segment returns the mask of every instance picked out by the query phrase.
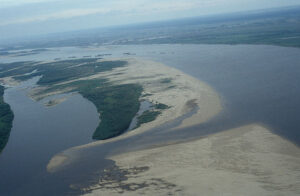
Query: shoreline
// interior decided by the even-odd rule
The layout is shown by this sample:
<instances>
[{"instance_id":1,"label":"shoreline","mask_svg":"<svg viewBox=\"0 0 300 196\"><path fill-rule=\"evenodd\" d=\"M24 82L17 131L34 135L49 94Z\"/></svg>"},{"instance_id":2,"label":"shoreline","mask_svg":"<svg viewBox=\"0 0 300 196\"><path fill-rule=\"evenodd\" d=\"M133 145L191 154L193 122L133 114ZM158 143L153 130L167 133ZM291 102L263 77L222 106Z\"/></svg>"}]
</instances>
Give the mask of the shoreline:
<instances>
[{"instance_id":1,"label":"shoreline","mask_svg":"<svg viewBox=\"0 0 300 196\"><path fill-rule=\"evenodd\" d=\"M120 59L128 61L128 66L114 69L115 70L79 79L87 79L104 78L115 84L125 84L136 83L141 85L144 89L143 95L148 95L140 99L155 103L161 103L170 107L164 111L153 121L143 124L138 128L125 133L117 137L102 141L97 141L87 144L81 146L77 146L66 150L52 157L47 166L47 171L54 172L69 164L76 159L80 159L80 150L94 147L102 144L119 140L143 133L156 127L173 120L193 110L196 106L202 108L191 116L184 119L180 125L170 130L170 131L181 128L187 127L205 122L219 113L222 109L220 98L216 92L209 86L203 82L178 70L153 61L132 58ZM167 83L161 83L161 81L168 79ZM105 59L104 61L117 59Z\"/></svg>"},{"instance_id":2,"label":"shoreline","mask_svg":"<svg viewBox=\"0 0 300 196\"><path fill-rule=\"evenodd\" d=\"M87 192L85 195L90 196L99 194L104 195L117 195L121 193L124 195L138 195L142 194L153 195L159 194L186 195L193 195L196 193L200 193L204 195L273 195L300 195L300 151L299 147L285 139L273 133L269 130L261 125L257 124L251 124L240 127L213 134L203 138L191 141L175 144L171 144L159 147L111 156L108 158L116 162L117 168L127 177L122 180L113 177L109 179L101 177L98 184L82 189ZM105 174L109 176L111 172L115 172L113 168L108 168Z\"/></svg>"}]
</instances>

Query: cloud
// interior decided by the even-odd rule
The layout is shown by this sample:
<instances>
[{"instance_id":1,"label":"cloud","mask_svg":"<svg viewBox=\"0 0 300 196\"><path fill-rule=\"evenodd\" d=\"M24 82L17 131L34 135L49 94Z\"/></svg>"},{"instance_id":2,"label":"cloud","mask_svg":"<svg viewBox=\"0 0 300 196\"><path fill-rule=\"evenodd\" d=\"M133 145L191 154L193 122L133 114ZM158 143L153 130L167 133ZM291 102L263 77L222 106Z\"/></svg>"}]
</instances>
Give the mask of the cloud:
<instances>
[{"instance_id":1,"label":"cloud","mask_svg":"<svg viewBox=\"0 0 300 196\"><path fill-rule=\"evenodd\" d=\"M93 9L72 9L58 12L47 14L43 14L29 17L25 17L9 21L1 21L0 26L8 25L13 24L24 23L37 22L49 20L62 19L72 18L75 17L88 15L93 14L105 14L111 11L111 10L104 8L97 8Z\"/></svg>"},{"instance_id":2,"label":"cloud","mask_svg":"<svg viewBox=\"0 0 300 196\"><path fill-rule=\"evenodd\" d=\"M146 16L151 20L151 17L156 20L160 16L168 16L176 17L177 13L179 17L188 16L192 16L208 14L252 9L264 7L269 0L262 0L254 4L252 0L173 0L83 0L18 0L0 0L0 8L2 4L7 5L18 5L18 6L0 9L0 22L0 26L14 25L65 19L69 19L95 15L102 16L107 22L112 18L120 17L120 21L126 21L126 16L135 16L137 21ZM285 0L292 3L300 0ZM274 3L282 0L274 0L272 5L278 5ZM180 15L179 13L186 13Z\"/></svg>"},{"instance_id":3,"label":"cloud","mask_svg":"<svg viewBox=\"0 0 300 196\"><path fill-rule=\"evenodd\" d=\"M17 17L13 19L8 19L3 18L0 22L0 26L15 24L25 23L38 22L50 20L65 19L96 14L100 15L119 14L137 14L139 15L155 13L169 12L192 9L197 5L197 1L169 0L160 0L162 1L154 0L151 1L147 0L125 0L121 1L119 0L115 1L107 2L102 4L96 3L94 5L95 8L80 8L66 9L62 11L58 11L45 14L37 13L39 14L32 14L31 16L27 16ZM47 1L45 0L29 0L32 1Z\"/></svg>"},{"instance_id":4,"label":"cloud","mask_svg":"<svg viewBox=\"0 0 300 196\"><path fill-rule=\"evenodd\" d=\"M5 7L18 6L26 4L39 3L49 2L58 1L56 0L0 0L0 7Z\"/></svg>"}]
</instances>

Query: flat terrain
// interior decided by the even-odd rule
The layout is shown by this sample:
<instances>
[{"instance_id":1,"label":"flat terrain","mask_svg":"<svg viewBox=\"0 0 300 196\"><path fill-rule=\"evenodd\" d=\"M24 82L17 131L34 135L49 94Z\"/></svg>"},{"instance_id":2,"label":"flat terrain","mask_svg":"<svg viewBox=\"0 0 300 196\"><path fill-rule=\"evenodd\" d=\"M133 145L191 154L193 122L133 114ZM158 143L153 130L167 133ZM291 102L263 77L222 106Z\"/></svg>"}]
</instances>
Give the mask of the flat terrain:
<instances>
[{"instance_id":1,"label":"flat terrain","mask_svg":"<svg viewBox=\"0 0 300 196\"><path fill-rule=\"evenodd\" d=\"M2 64L2 72L0 73L0 77L7 78L12 78L17 81L23 81L38 76L42 76L38 81L39 88L36 88L34 93L31 94L34 99L38 100L49 95L57 94L61 93L78 92L93 103L95 104L101 116L101 122L93 134L93 139L107 139L119 135L128 128L132 119L139 109L139 98L143 89L141 86L135 84L113 85L109 83L105 79L83 80L78 80L78 79L91 76L101 72L108 72L115 68L125 66L127 62L123 61L106 61L98 62L98 58L92 58L88 59L82 59L46 62L23 62ZM55 103L59 103L63 100L53 100L47 105L52 107ZM3 79L4 82L8 80Z\"/></svg>"},{"instance_id":2,"label":"flat terrain","mask_svg":"<svg viewBox=\"0 0 300 196\"><path fill-rule=\"evenodd\" d=\"M100 45L105 44L125 45L132 44L220 44L260 44L293 47L300 47L300 7L287 7L289 8L262 10L243 13L226 14L220 15L202 17L188 18L182 19L125 26L103 29L93 29L77 32L58 34L43 37L38 40L29 42L18 43L19 48L45 48L67 46L90 46L96 43ZM26 50L17 52L11 51L13 47L3 45L4 50L0 51L3 55L12 55L19 56L44 51L36 50Z\"/></svg>"},{"instance_id":3,"label":"flat terrain","mask_svg":"<svg viewBox=\"0 0 300 196\"><path fill-rule=\"evenodd\" d=\"M21 81L37 76L43 75L36 87L29 92L29 96L36 100L40 100L51 95L58 95L62 93L78 92L95 104L99 113L101 122L94 134L94 139L107 139L67 149L53 156L45 167L49 176L56 175L62 178L67 173L71 183L65 181L72 190L83 192L88 195L138 195L142 194L151 195L196 195L271 195L300 195L300 189L299 147L273 133L266 126L259 124L254 121L247 122L245 126L235 128L201 138L198 134L196 139L188 130L193 126L208 122L222 112L222 106L220 96L210 86L182 72L159 63L139 58L112 58L106 59L92 58L67 60L68 61L34 62L24 62L9 64L3 64L0 74L4 83L8 85L14 85ZM154 106L139 116L135 116L142 101L149 102ZM132 130L126 131L133 117L137 117L139 126ZM49 101L49 106L62 103L66 98L60 98ZM179 131L185 131L192 136L185 140L178 140L185 134ZM115 127L115 122L121 122L119 127ZM109 165L104 166L107 160ZM115 132L111 130L120 130Z\"/></svg>"},{"instance_id":4,"label":"flat terrain","mask_svg":"<svg viewBox=\"0 0 300 196\"><path fill-rule=\"evenodd\" d=\"M172 144L145 150L117 155L109 158L115 161L118 168L113 167L107 168L99 180L99 184L84 189L84 191L93 191L87 195L135 195L237 195L253 196L258 195L300 195L300 148L280 137L271 133L267 128L257 124L251 124L246 126L240 127L209 136L205 138L183 143Z\"/></svg>"},{"instance_id":5,"label":"flat terrain","mask_svg":"<svg viewBox=\"0 0 300 196\"><path fill-rule=\"evenodd\" d=\"M194 125L205 122L217 115L222 110L221 101L217 93L208 85L176 69L171 68L156 62L134 58L126 59L128 66L115 69L111 72L101 73L91 77L93 78L97 77L106 79L113 84L123 85L132 83L141 85L143 88L143 93L140 100L145 100L152 103L157 104L153 112L157 111L161 112L154 118L148 119L147 123L143 123L137 128L112 139L104 141L98 141L66 150L54 156L49 162L46 169L50 172L55 172L61 170L69 165L76 164L77 161L81 161L81 155L85 156L86 152L95 151L95 148L101 150L104 144L116 141L121 141L147 132L152 133L152 129L166 124L170 124L169 129L173 130ZM172 122L177 119L178 122L173 125Z\"/></svg>"}]
</instances>

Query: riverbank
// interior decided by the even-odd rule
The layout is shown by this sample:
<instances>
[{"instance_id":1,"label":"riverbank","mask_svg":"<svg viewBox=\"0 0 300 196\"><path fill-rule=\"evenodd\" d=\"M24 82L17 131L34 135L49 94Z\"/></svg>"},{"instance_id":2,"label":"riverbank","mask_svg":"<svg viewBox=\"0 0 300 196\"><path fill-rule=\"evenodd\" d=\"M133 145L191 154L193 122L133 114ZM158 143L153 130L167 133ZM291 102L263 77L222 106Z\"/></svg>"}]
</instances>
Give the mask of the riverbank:
<instances>
[{"instance_id":1,"label":"riverbank","mask_svg":"<svg viewBox=\"0 0 300 196\"><path fill-rule=\"evenodd\" d=\"M208 120L219 113L222 108L220 98L214 90L206 84L176 69L168 67L160 63L136 58L127 58L125 59L121 59L128 62L127 66L115 68L115 69L109 72L105 72L84 78L79 79L82 80L88 80L100 78L105 79L116 85L137 84L141 85L143 88L143 92L140 101L146 100L152 103L159 103L167 105L169 107L163 110L162 110L155 120L142 124L138 128L117 137L104 141L98 141L69 149L54 156L50 161L47 167L48 172L54 172L58 170L63 166L70 164L76 158L80 159L80 149L86 149L100 145L104 143L111 142L133 136L133 135L140 134L146 131L169 122L171 122L175 119L193 111L193 115L186 118L178 125L170 130L186 127L202 123ZM112 61L117 59L108 59Z\"/></svg>"},{"instance_id":2,"label":"riverbank","mask_svg":"<svg viewBox=\"0 0 300 196\"><path fill-rule=\"evenodd\" d=\"M0 154L8 142L8 141L12 126L12 121L13 123L14 116L13 112L8 104L4 102L4 97L3 99L5 86L0 85Z\"/></svg>"},{"instance_id":3,"label":"riverbank","mask_svg":"<svg viewBox=\"0 0 300 196\"><path fill-rule=\"evenodd\" d=\"M205 138L183 143L167 145L161 147L117 155L109 158L115 161L122 178L114 175L114 168L109 168L105 171L105 175L99 179L99 184L91 187L87 187L84 191L91 191L87 196L96 195L120 195L139 195L143 194L150 195L198 195L272 195L300 195L300 151L299 147L284 139L272 133L266 128L257 124L248 125L225 131L209 136Z\"/></svg>"},{"instance_id":4,"label":"riverbank","mask_svg":"<svg viewBox=\"0 0 300 196\"><path fill-rule=\"evenodd\" d=\"M164 109L159 117L149 123L143 124L137 129L134 131L141 132L145 131L177 118L191 111L197 107L202 107L193 116L183 121L178 128L186 127L201 123L206 121L220 112L222 108L220 98L216 92L209 86L203 82L178 70L164 65L164 64L148 60L136 58L129 58L127 59L122 59L128 62L128 66L114 69L110 72L106 72L105 74L100 73L97 77L104 78L115 84L131 84L129 83L139 84L144 88L141 100L146 100L152 103L161 103L170 106L166 109Z\"/></svg>"}]
</instances>

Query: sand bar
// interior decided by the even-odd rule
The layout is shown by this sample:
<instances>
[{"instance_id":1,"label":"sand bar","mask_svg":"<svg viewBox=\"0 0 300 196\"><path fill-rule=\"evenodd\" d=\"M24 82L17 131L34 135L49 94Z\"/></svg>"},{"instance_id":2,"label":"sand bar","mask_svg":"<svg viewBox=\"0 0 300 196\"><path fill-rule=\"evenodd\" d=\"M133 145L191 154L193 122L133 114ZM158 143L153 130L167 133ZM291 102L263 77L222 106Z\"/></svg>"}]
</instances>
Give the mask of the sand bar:
<instances>
[{"instance_id":1,"label":"sand bar","mask_svg":"<svg viewBox=\"0 0 300 196\"><path fill-rule=\"evenodd\" d=\"M114 69L113 71L106 72L84 78L80 78L79 80L85 79L103 78L107 79L111 82L117 84L137 83L142 85L144 89L144 96L140 100L146 100L153 103L162 103L171 107L162 111L155 121L143 124L138 128L122 135L105 141L98 141L88 144L72 148L58 154L52 158L47 166L47 170L53 172L58 170L61 165L65 165L73 161L75 157L80 159L80 154L76 153L79 149L93 147L107 142L111 142L142 133L150 129L171 121L191 111L196 107L202 108L194 112L196 113L186 119L178 126L173 129L175 129L190 126L204 122L217 115L222 109L220 97L218 95L210 86L178 70L156 62L135 58L128 58L124 59L108 59L111 60L125 60L128 62L128 66ZM64 162L56 160L64 156ZM65 159L66 156L70 158Z\"/></svg>"},{"instance_id":2,"label":"sand bar","mask_svg":"<svg viewBox=\"0 0 300 196\"><path fill-rule=\"evenodd\" d=\"M109 158L115 161L120 171L124 173L125 178L119 178L113 175L115 168L106 169L106 175L111 177L100 177L99 184L83 189L86 191L92 191L86 196L99 195L137 195L204 195L208 196L213 195L249 196L264 195L272 196L277 195L300 195L300 151L299 147L284 139L272 133L263 126L256 124L252 124L209 136L205 138L193 141L134 152L117 155Z\"/></svg>"}]
</instances>

